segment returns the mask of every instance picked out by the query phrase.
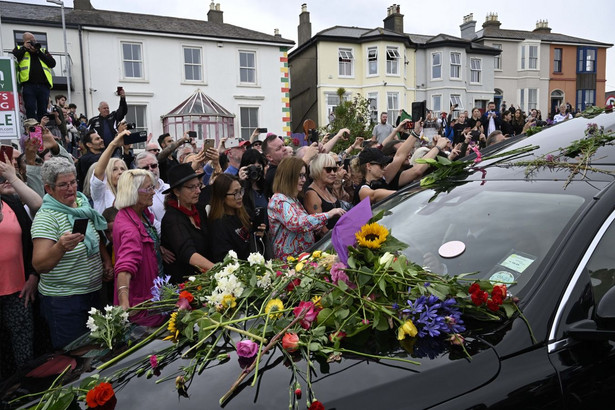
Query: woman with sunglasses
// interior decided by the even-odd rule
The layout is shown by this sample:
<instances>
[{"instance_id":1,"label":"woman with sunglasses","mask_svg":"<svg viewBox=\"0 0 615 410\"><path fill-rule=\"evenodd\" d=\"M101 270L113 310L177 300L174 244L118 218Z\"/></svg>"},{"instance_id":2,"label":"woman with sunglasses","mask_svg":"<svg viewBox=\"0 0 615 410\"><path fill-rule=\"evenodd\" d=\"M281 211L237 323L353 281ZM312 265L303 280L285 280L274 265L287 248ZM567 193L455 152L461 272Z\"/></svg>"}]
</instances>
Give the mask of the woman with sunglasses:
<instances>
[{"instance_id":1,"label":"woman with sunglasses","mask_svg":"<svg viewBox=\"0 0 615 410\"><path fill-rule=\"evenodd\" d=\"M163 274L163 268L162 255L160 249L160 237L154 225L154 216L148 208L152 206L155 189L156 178L152 173L145 170L138 169L125 171L118 180L115 206L119 211L113 223L113 244L115 252L115 287L114 304L127 309L152 298L151 289L154 279ZM166 318L162 315L152 315L144 309L136 313L132 313L128 320L134 323L144 326L159 326Z\"/></svg>"},{"instance_id":2,"label":"woman with sunglasses","mask_svg":"<svg viewBox=\"0 0 615 410\"><path fill-rule=\"evenodd\" d=\"M305 208L309 214L313 214L327 212L335 208L340 208L342 203L331 193L331 188L335 181L337 176L338 167L333 157L329 154L318 154L310 163L310 176L313 181L307 189L305 193L304 204ZM335 217L328 220L326 225L315 233L317 240L334 227L339 217Z\"/></svg>"},{"instance_id":3,"label":"woman with sunglasses","mask_svg":"<svg viewBox=\"0 0 615 410\"><path fill-rule=\"evenodd\" d=\"M207 225L207 217L204 207L196 207L201 193L200 175L196 174L190 163L175 166L169 169L168 176L170 188L162 192L166 194L165 205L166 211L162 223L162 245L176 256L174 262L165 264L165 273L171 276L171 282L176 284L184 281L184 277L208 270L213 266L210 257L210 246Z\"/></svg>"},{"instance_id":4,"label":"woman with sunglasses","mask_svg":"<svg viewBox=\"0 0 615 410\"><path fill-rule=\"evenodd\" d=\"M339 217L346 212L340 208L332 209L327 212L308 214L297 197L302 190L307 178L306 164L301 159L294 157L288 157L281 161L276 171L273 183L274 194L268 203L269 230L275 257L284 259L288 256L296 256L305 251L315 242L314 232L322 228L331 219Z\"/></svg>"},{"instance_id":5,"label":"woman with sunglasses","mask_svg":"<svg viewBox=\"0 0 615 410\"><path fill-rule=\"evenodd\" d=\"M262 238L266 228L264 222L256 227L253 232L249 216L243 204L243 198L245 191L237 177L229 174L223 173L214 180L212 187L211 208L209 214L209 228L211 235L211 248L212 259L214 263L222 261L231 249L235 251L239 259L247 259L250 253L251 243L258 238Z\"/></svg>"}]
</instances>

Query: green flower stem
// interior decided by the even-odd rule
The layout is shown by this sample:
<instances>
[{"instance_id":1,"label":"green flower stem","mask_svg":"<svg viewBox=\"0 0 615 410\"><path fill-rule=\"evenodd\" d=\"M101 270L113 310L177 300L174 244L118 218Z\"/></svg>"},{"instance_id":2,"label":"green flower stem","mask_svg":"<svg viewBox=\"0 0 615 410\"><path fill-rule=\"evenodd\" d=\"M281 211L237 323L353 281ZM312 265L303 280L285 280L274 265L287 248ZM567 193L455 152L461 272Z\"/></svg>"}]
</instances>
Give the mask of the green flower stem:
<instances>
[{"instance_id":1,"label":"green flower stem","mask_svg":"<svg viewBox=\"0 0 615 410\"><path fill-rule=\"evenodd\" d=\"M101 371L114 364L136 351L147 344L153 340L161 333L166 330L168 325L169 321L167 321L155 331L146 338L141 341L122 353L108 361L98 366L97 370Z\"/></svg>"},{"instance_id":2,"label":"green flower stem","mask_svg":"<svg viewBox=\"0 0 615 410\"><path fill-rule=\"evenodd\" d=\"M341 352L355 354L361 356L377 359L382 360L387 360L398 361L412 364L416 365L420 365L421 363L420 362L404 359L393 357L381 356L377 355L373 355L356 351L342 348L340 348L335 350Z\"/></svg>"},{"instance_id":3,"label":"green flower stem","mask_svg":"<svg viewBox=\"0 0 615 410\"><path fill-rule=\"evenodd\" d=\"M213 330L205 336L202 338L194 345L185 352L182 354L182 358L184 358L192 351L198 348L212 335L219 329L219 326L215 326Z\"/></svg>"},{"instance_id":4,"label":"green flower stem","mask_svg":"<svg viewBox=\"0 0 615 410\"><path fill-rule=\"evenodd\" d=\"M263 350L263 344L265 343L266 339L262 338L264 339L260 341L259 349L257 355L255 369L255 371L253 379L251 386L254 387L257 381L259 366L259 365ZM263 336L265 335L268 325L269 318L268 314L265 318L265 322L263 330Z\"/></svg>"},{"instance_id":5,"label":"green flower stem","mask_svg":"<svg viewBox=\"0 0 615 410\"><path fill-rule=\"evenodd\" d=\"M527 319L519 308L516 303L513 303L513 305L519 314L521 318L525 323L528 328L533 343L536 344L538 343L533 332L528 320Z\"/></svg>"},{"instance_id":6,"label":"green flower stem","mask_svg":"<svg viewBox=\"0 0 615 410\"><path fill-rule=\"evenodd\" d=\"M267 352L273 348L277 342L280 337L284 334L293 326L304 318L308 311L305 310L300 314L285 327L272 338L267 345L262 351L263 354ZM219 400L219 404L222 405L227 401L239 385L255 367L257 362L256 361L250 365L250 366L243 370L237 379L230 388L224 396Z\"/></svg>"},{"instance_id":7,"label":"green flower stem","mask_svg":"<svg viewBox=\"0 0 615 410\"><path fill-rule=\"evenodd\" d=\"M61 374L56 377L49 388L43 392L39 392L21 396L9 402L9 404L19 401L25 398L38 396L43 395L43 396L61 389L63 388L62 386L54 387L63 377L66 373L71 367L71 365L67 365L65 369L63 370ZM38 409L42 403L39 402L35 409Z\"/></svg>"}]
</instances>

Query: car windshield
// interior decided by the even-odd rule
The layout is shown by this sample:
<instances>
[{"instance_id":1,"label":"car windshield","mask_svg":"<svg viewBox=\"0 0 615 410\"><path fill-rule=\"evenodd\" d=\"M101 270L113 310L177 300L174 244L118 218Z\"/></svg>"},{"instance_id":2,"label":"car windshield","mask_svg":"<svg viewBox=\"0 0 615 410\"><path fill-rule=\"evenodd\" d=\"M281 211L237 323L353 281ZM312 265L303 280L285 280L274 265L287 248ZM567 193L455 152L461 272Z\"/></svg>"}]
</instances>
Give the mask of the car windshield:
<instances>
[{"instance_id":1,"label":"car windshield","mask_svg":"<svg viewBox=\"0 0 615 410\"><path fill-rule=\"evenodd\" d=\"M549 193L544 190L545 186L523 182L492 182L482 187L478 181L458 186L447 193L441 191L437 196L432 189L403 193L373 210L375 214L381 210L386 210L380 223L391 229L391 234L409 246L404 251L408 259L437 273L452 275L474 272L479 272L471 278L487 279L501 283L508 283L517 294L530 279L564 228L583 203L584 198L571 192L559 190Z\"/></svg>"}]
</instances>

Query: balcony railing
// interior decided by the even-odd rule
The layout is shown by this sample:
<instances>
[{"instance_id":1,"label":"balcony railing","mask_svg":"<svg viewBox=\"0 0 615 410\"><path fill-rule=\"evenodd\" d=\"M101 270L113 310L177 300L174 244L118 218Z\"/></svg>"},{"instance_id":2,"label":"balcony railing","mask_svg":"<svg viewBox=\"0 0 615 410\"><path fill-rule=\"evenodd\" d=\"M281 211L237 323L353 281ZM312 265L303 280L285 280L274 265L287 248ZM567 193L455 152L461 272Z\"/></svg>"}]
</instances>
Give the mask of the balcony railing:
<instances>
[{"instance_id":1,"label":"balcony railing","mask_svg":"<svg viewBox=\"0 0 615 410\"><path fill-rule=\"evenodd\" d=\"M63 52L52 52L50 53L56 61L56 66L52 70L52 75L54 86L54 90L67 90L67 74L70 73L71 75L71 91L74 91L74 82L72 74L72 69L73 63L70 54L66 57ZM13 55L9 53L13 50L11 49L4 49L4 56Z\"/></svg>"}]
</instances>

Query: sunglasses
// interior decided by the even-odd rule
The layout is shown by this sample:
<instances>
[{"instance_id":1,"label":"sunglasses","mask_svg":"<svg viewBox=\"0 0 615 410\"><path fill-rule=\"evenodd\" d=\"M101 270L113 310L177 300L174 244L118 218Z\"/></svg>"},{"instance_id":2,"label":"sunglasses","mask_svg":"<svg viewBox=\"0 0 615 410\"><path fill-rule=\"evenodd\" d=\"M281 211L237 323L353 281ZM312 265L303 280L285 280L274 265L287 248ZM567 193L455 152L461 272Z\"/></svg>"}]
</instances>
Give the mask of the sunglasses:
<instances>
[{"instance_id":1,"label":"sunglasses","mask_svg":"<svg viewBox=\"0 0 615 410\"><path fill-rule=\"evenodd\" d=\"M157 163L155 164L150 164L142 167L139 169L145 170L152 169L156 169L158 168L158 164Z\"/></svg>"},{"instance_id":2,"label":"sunglasses","mask_svg":"<svg viewBox=\"0 0 615 410\"><path fill-rule=\"evenodd\" d=\"M329 166L322 168L328 173L337 172L339 168L338 166Z\"/></svg>"}]
</instances>

